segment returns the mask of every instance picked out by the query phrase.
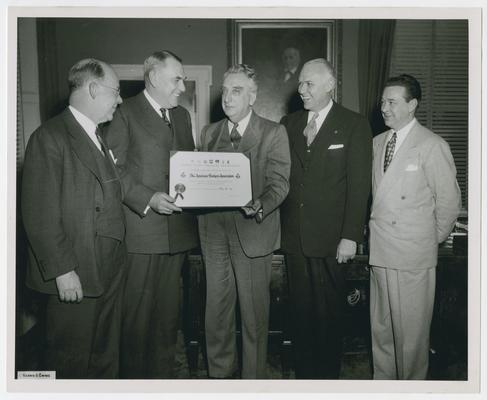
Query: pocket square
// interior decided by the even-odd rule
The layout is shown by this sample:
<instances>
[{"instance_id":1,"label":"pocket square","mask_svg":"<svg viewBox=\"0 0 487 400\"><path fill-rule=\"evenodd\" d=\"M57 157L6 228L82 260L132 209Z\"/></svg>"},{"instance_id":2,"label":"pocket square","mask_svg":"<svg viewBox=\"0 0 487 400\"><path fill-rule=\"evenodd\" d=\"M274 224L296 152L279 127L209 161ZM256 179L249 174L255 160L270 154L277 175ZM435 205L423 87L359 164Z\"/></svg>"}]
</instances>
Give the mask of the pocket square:
<instances>
[{"instance_id":1,"label":"pocket square","mask_svg":"<svg viewBox=\"0 0 487 400\"><path fill-rule=\"evenodd\" d=\"M333 144L329 146L328 149L330 150L343 148L345 146L342 144Z\"/></svg>"},{"instance_id":2,"label":"pocket square","mask_svg":"<svg viewBox=\"0 0 487 400\"><path fill-rule=\"evenodd\" d=\"M109 149L109 153L115 165L116 163L117 165L117 160L114 155L111 149Z\"/></svg>"},{"instance_id":3,"label":"pocket square","mask_svg":"<svg viewBox=\"0 0 487 400\"><path fill-rule=\"evenodd\" d=\"M410 164L406 167L405 171L416 171L418 170L418 166L415 164Z\"/></svg>"}]
</instances>

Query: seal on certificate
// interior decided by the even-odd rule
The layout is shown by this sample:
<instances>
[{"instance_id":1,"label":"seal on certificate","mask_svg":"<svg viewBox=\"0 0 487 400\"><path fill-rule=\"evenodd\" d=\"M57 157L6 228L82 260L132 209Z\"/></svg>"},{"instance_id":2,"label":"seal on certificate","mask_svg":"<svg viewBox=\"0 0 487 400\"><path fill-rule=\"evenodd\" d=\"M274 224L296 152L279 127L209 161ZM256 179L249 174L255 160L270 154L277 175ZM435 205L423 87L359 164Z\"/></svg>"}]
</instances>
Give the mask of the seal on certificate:
<instances>
[{"instance_id":1,"label":"seal on certificate","mask_svg":"<svg viewBox=\"0 0 487 400\"><path fill-rule=\"evenodd\" d=\"M176 183L174 190L175 188L176 194L175 199L176 201L178 197L181 197L182 200L184 200L184 196L182 194L185 190L186 189L184 184L180 183L178 183L177 185Z\"/></svg>"}]
</instances>

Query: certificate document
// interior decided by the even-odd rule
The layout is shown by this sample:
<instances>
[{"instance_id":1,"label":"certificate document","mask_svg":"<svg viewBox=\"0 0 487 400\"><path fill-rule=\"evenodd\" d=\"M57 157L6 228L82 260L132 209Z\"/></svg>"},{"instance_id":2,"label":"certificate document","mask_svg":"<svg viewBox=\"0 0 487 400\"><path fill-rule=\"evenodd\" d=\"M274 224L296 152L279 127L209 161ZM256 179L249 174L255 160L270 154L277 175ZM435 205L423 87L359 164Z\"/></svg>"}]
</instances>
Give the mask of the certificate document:
<instances>
[{"instance_id":1,"label":"certificate document","mask_svg":"<svg viewBox=\"0 0 487 400\"><path fill-rule=\"evenodd\" d=\"M243 153L208 152L172 151L170 160L169 189L169 195L176 199L175 204L179 207L243 207L252 200L250 161Z\"/></svg>"}]
</instances>

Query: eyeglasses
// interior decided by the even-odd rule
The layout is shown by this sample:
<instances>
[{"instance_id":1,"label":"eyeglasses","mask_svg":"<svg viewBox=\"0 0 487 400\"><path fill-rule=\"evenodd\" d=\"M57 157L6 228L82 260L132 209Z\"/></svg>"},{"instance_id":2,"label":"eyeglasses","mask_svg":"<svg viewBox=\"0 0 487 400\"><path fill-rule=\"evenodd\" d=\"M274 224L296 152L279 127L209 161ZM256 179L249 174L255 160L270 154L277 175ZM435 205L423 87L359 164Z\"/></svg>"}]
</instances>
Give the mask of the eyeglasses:
<instances>
[{"instance_id":1,"label":"eyeglasses","mask_svg":"<svg viewBox=\"0 0 487 400\"><path fill-rule=\"evenodd\" d=\"M120 94L120 88L114 88L110 86L105 85L99 82L97 82L99 85L112 90L118 95Z\"/></svg>"}]
</instances>

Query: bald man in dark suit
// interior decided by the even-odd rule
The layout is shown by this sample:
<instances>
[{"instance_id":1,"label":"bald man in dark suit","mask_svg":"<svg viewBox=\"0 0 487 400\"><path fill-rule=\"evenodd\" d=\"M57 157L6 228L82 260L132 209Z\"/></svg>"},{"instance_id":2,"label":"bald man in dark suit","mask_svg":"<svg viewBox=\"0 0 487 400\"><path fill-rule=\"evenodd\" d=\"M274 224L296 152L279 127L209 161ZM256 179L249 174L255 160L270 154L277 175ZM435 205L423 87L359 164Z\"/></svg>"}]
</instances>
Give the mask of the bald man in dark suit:
<instances>
[{"instance_id":1,"label":"bald man in dark suit","mask_svg":"<svg viewBox=\"0 0 487 400\"><path fill-rule=\"evenodd\" d=\"M336 78L332 67L325 59L316 59L305 63L300 73L298 90L304 105L304 109L284 117L282 121L288 132L291 151L290 193L281 208L282 235L282 249L286 254L286 261L290 294L289 301L293 328L292 336L295 358L296 378L313 379L339 379L342 342L342 324L346 298L343 264L355 256L357 244L363 241L363 236L368 197L370 190L372 149L370 128L366 119L334 102L331 97L336 84Z\"/></svg>"}]
</instances>

